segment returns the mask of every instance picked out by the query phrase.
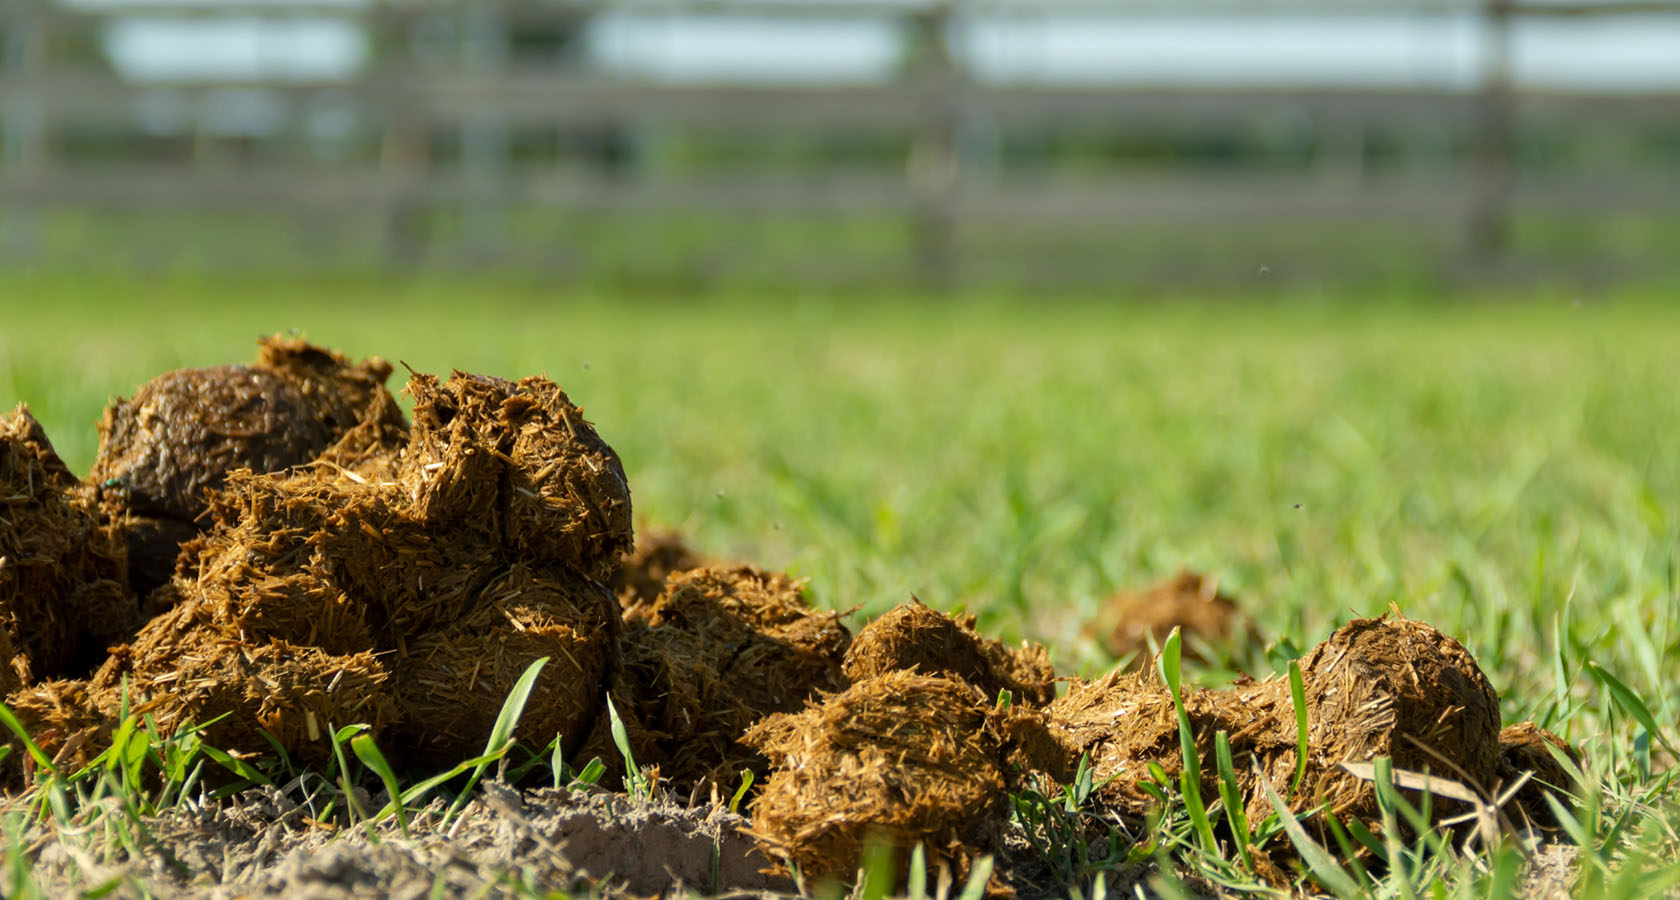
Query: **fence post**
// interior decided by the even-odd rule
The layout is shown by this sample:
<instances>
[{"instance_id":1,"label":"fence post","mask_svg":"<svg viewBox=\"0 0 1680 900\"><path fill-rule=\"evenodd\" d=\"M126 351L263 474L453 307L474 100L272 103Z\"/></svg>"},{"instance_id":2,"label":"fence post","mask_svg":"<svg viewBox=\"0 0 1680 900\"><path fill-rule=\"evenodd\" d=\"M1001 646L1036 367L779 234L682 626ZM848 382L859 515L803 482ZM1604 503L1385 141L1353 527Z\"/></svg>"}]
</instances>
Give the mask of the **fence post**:
<instances>
[{"instance_id":1,"label":"fence post","mask_svg":"<svg viewBox=\"0 0 1680 900\"><path fill-rule=\"evenodd\" d=\"M417 79L428 77L416 63L417 16L424 15L407 8L383 8L370 19L381 34L377 46L382 57L374 69L377 89L369 93L383 109L380 155L380 189L383 223L383 252L387 265L397 269L409 269L421 263L428 248L430 208L426 198L431 131Z\"/></svg>"},{"instance_id":2,"label":"fence post","mask_svg":"<svg viewBox=\"0 0 1680 900\"><path fill-rule=\"evenodd\" d=\"M1510 0L1484 0L1482 24L1482 83L1475 143L1474 185L1467 237L1472 258L1484 262L1492 260L1506 249L1509 235L1508 204L1511 177L1509 156L1512 140L1514 102L1510 73L1510 28L1513 10Z\"/></svg>"},{"instance_id":3,"label":"fence post","mask_svg":"<svg viewBox=\"0 0 1680 900\"><path fill-rule=\"evenodd\" d=\"M954 277L956 264L955 253L956 203L960 172L959 132L960 128L962 76L950 46L951 3L941 2L911 15L912 58L908 73L916 89L922 114L907 167L907 179L911 200L914 267L921 278L935 285L948 285Z\"/></svg>"},{"instance_id":4,"label":"fence post","mask_svg":"<svg viewBox=\"0 0 1680 900\"><path fill-rule=\"evenodd\" d=\"M39 254L39 193L44 190L50 164L51 148L46 100L42 95L48 51L48 10L40 0L19 0L20 4L5 21L4 44L4 102L0 104L0 179L4 180L8 197L0 213L0 251L9 258L26 259Z\"/></svg>"},{"instance_id":5,"label":"fence post","mask_svg":"<svg viewBox=\"0 0 1680 900\"><path fill-rule=\"evenodd\" d=\"M483 261L505 250L508 194L509 138L507 121L495 103L485 102L466 118L461 135L462 199L462 237L470 259ZM484 93L498 96L505 90L510 50L510 34L506 17L499 0L482 0L466 5L463 14L463 64L469 76Z\"/></svg>"}]
</instances>

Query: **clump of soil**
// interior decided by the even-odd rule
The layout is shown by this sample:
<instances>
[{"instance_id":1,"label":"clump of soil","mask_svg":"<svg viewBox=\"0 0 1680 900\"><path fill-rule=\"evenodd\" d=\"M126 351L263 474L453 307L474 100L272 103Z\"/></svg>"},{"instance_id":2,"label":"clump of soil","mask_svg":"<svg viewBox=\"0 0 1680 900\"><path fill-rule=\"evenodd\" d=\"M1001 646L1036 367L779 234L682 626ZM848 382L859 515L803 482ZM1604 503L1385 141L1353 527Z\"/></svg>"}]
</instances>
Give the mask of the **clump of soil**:
<instances>
[{"instance_id":1,"label":"clump of soil","mask_svg":"<svg viewBox=\"0 0 1680 900\"><path fill-rule=\"evenodd\" d=\"M963 680L993 699L1006 690L1016 702L1042 706L1055 698L1055 674L1044 646L1025 642L1015 649L975 632L973 615L954 617L930 609L915 597L868 624L855 638L844 660L844 675L856 682L897 670L915 670L928 675L943 675Z\"/></svg>"},{"instance_id":2,"label":"clump of soil","mask_svg":"<svg viewBox=\"0 0 1680 900\"><path fill-rule=\"evenodd\" d=\"M129 635L140 622L139 609L127 587L126 554L121 538L101 517L92 498L58 456L39 423L22 405L0 420L0 554L0 625L10 646L4 662L20 686L36 679L84 673L97 664L107 646Z\"/></svg>"},{"instance_id":3,"label":"clump of soil","mask_svg":"<svg viewBox=\"0 0 1680 900\"><path fill-rule=\"evenodd\" d=\"M679 533L671 531L649 532L644 529L637 533L634 549L624 557L609 582L623 607L629 607L652 603L663 592L667 577L707 565L707 559L690 549Z\"/></svg>"},{"instance_id":4,"label":"clump of soil","mask_svg":"<svg viewBox=\"0 0 1680 900\"><path fill-rule=\"evenodd\" d=\"M1581 761L1579 753L1559 736L1531 722L1523 722L1503 728L1499 735L1498 783L1503 787L1513 784L1526 773L1533 774L1512 800L1520 812L1519 825L1527 824L1549 830L1561 827L1557 817L1545 799L1549 794L1568 811L1574 811L1574 794L1579 790L1575 780L1547 748L1554 748L1579 768Z\"/></svg>"},{"instance_id":5,"label":"clump of soil","mask_svg":"<svg viewBox=\"0 0 1680 900\"><path fill-rule=\"evenodd\" d=\"M913 845L923 843L931 866L944 861L961 871L981 849L993 846L1007 813L1004 737L986 697L965 681L895 670L863 681L798 713L773 716L754 726L745 740L768 755L775 770L753 807L753 833L770 854L798 865L807 878L849 880L857 870L861 852L870 840L885 840L894 847L901 871Z\"/></svg>"},{"instance_id":6,"label":"clump of soil","mask_svg":"<svg viewBox=\"0 0 1680 900\"><path fill-rule=\"evenodd\" d=\"M836 613L814 610L807 604L802 584L784 575L744 566L715 566L673 574L657 600L625 609L621 667L611 692L616 708L632 730L645 736L635 751L638 763L659 765L661 777L683 786L709 779L728 786L744 767L764 773L763 759L740 738L751 725L770 713L798 711L820 691L839 691L847 686L841 665L852 638ZM618 756L605 741L592 741L589 750L609 760Z\"/></svg>"},{"instance_id":7,"label":"clump of soil","mask_svg":"<svg viewBox=\"0 0 1680 900\"><path fill-rule=\"evenodd\" d=\"M1388 755L1397 768L1435 773L1483 787L1495 783L1500 717L1495 693L1463 645L1426 624L1402 618L1355 619L1301 659L1310 726L1310 749L1305 778L1290 804L1298 812L1322 803L1340 819L1358 818L1372 828L1380 827L1372 786L1339 765ZM1116 672L1097 682L1076 686L1046 710L1050 742L1032 747L1035 762L1059 780L1069 778L1080 753L1088 753L1098 781L1114 776L1101 791L1106 800L1142 816L1150 801L1142 786L1149 764L1158 764L1171 776L1183 770L1176 714L1170 694L1154 672ZM1265 777L1281 796L1290 782L1296 762L1296 725L1287 680L1278 678L1262 682L1244 682L1222 692L1186 688L1182 698L1197 740L1206 795L1216 795L1213 735L1221 729L1229 733L1236 775L1250 821L1261 821L1271 809L1260 780Z\"/></svg>"},{"instance_id":8,"label":"clump of soil","mask_svg":"<svg viewBox=\"0 0 1680 900\"><path fill-rule=\"evenodd\" d=\"M1186 638L1185 651L1187 658L1201 658L1198 643L1221 644L1231 640L1247 629L1246 619L1234 599L1219 591L1217 578L1183 569L1173 577L1142 591L1121 591L1109 597L1086 631L1115 657L1131 656L1144 662L1152 639L1158 647L1176 626Z\"/></svg>"},{"instance_id":9,"label":"clump of soil","mask_svg":"<svg viewBox=\"0 0 1680 900\"><path fill-rule=\"evenodd\" d=\"M352 431L374 422L400 427L401 416L384 384L392 367L376 357L355 365L339 354L303 342L275 337L261 341L256 364L180 369L155 377L129 398L120 398L106 409L100 425L100 448L89 479L98 489L108 516L124 524L130 559L130 579L136 592L144 596L167 579L174 568L177 547L196 533L208 503L207 492L221 487L231 471L280 472L315 459Z\"/></svg>"}]
</instances>

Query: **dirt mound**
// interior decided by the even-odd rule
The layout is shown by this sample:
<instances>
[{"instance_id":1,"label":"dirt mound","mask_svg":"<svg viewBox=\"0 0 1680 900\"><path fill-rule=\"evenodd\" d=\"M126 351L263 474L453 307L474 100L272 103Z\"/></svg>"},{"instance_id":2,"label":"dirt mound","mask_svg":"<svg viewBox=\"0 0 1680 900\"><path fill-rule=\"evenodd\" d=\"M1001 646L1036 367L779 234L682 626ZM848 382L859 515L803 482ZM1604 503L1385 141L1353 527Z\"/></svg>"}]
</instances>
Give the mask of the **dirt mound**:
<instances>
[{"instance_id":1,"label":"dirt mound","mask_svg":"<svg viewBox=\"0 0 1680 900\"><path fill-rule=\"evenodd\" d=\"M183 369L156 376L129 398L120 398L106 409L100 425L100 447L89 481L98 488L107 515L126 527L134 589L143 596L167 579L175 564L174 548L194 533L207 506L207 491L219 488L232 471L279 472L312 461L354 431L365 445L371 428L389 446L390 432L401 428L401 415L384 384L392 368L377 357L355 365L339 354L299 341L274 338L262 340L256 364ZM344 455L355 462L359 454L347 450Z\"/></svg>"},{"instance_id":2,"label":"dirt mound","mask_svg":"<svg viewBox=\"0 0 1680 900\"><path fill-rule=\"evenodd\" d=\"M139 609L127 587L126 554L121 538L103 521L93 501L57 455L41 426L22 405L0 420L0 623L13 650L7 661L21 681L84 674L98 664L107 646L130 635L140 622Z\"/></svg>"},{"instance_id":3,"label":"dirt mound","mask_svg":"<svg viewBox=\"0 0 1680 900\"><path fill-rule=\"evenodd\" d=\"M1232 640L1248 628L1246 619L1233 599L1219 591L1217 578L1184 570L1173 577L1142 591L1120 591L1106 600L1097 616L1085 631L1116 657L1136 656L1140 663L1145 663L1151 637L1158 647L1176 626L1185 637L1185 653L1188 658L1202 658L1197 643L1219 644Z\"/></svg>"},{"instance_id":4,"label":"dirt mound","mask_svg":"<svg viewBox=\"0 0 1680 900\"><path fill-rule=\"evenodd\" d=\"M914 669L924 674L950 676L970 683L988 697L996 698L1001 691L1009 691L1016 702L1042 706L1055 699L1055 676L1047 650L1040 645L1023 642L1019 648L1009 648L1001 642L981 636L974 629L974 616L952 617L929 608L914 597L870 623L857 635L845 657L844 674L855 682L897 670Z\"/></svg>"},{"instance_id":5,"label":"dirt mound","mask_svg":"<svg viewBox=\"0 0 1680 900\"><path fill-rule=\"evenodd\" d=\"M1340 765L1389 755L1397 768L1435 773L1484 787L1494 784L1499 728L1497 697L1472 658L1457 641L1423 623L1401 618L1374 618L1351 621L1301 659L1310 726L1306 777L1290 803L1298 812L1322 803L1339 818L1355 817L1378 826L1373 788ZM1102 791L1107 799L1141 816L1150 801L1141 785L1152 762L1173 776L1182 770L1176 715L1171 696L1154 672L1115 673L1097 682L1074 687L1046 710L1049 732L1061 754L1045 754L1046 744L1032 748L1036 763L1056 777L1067 779L1080 752L1088 752L1098 779L1115 776ZM1204 795L1217 796L1213 735L1220 730L1229 732L1236 774L1250 821L1259 822L1272 810L1259 780L1264 776L1281 795L1290 783L1296 761L1296 725L1287 680L1279 679L1244 683L1219 692L1187 688L1182 696L1201 755ZM1451 805L1438 799L1437 809Z\"/></svg>"},{"instance_id":6,"label":"dirt mound","mask_svg":"<svg viewBox=\"0 0 1680 900\"><path fill-rule=\"evenodd\" d=\"M637 533L634 549L621 560L609 583L624 607L653 603L663 591L667 578L672 575L707 565L707 560L690 549L678 533L671 531L648 532L644 529Z\"/></svg>"},{"instance_id":7,"label":"dirt mound","mask_svg":"<svg viewBox=\"0 0 1680 900\"><path fill-rule=\"evenodd\" d=\"M1575 780L1546 747L1554 748L1579 767L1581 760L1579 753L1559 736L1539 727L1534 722L1523 722L1503 728L1499 735L1498 777L1502 788L1513 784L1526 773L1532 773L1532 777L1518 792L1513 800L1520 813L1519 825L1529 824L1544 829L1557 829L1560 823L1546 800L1548 793L1567 810L1574 811L1574 794L1579 790Z\"/></svg>"},{"instance_id":8,"label":"dirt mound","mask_svg":"<svg viewBox=\"0 0 1680 900\"><path fill-rule=\"evenodd\" d=\"M986 697L967 682L898 670L862 682L799 713L778 715L757 724L745 739L768 756L775 770L753 807L753 832L769 853L798 865L808 878L850 880L867 841L885 839L894 846L901 870L914 844L923 843L931 865L945 860L961 871L980 849L993 845L1007 809L1004 774L1004 741Z\"/></svg>"},{"instance_id":9,"label":"dirt mound","mask_svg":"<svg viewBox=\"0 0 1680 900\"><path fill-rule=\"evenodd\" d=\"M802 585L787 576L744 566L700 568L674 575L655 602L626 608L622 663L612 693L615 706L646 738L636 750L638 762L658 764L663 777L682 786L710 778L728 786L744 767L765 771L761 758L739 739L748 728L767 714L798 710L819 691L838 691L848 684L840 667L852 637L836 613L813 610L806 602ZM589 749L608 759L617 756L597 740Z\"/></svg>"}]
</instances>

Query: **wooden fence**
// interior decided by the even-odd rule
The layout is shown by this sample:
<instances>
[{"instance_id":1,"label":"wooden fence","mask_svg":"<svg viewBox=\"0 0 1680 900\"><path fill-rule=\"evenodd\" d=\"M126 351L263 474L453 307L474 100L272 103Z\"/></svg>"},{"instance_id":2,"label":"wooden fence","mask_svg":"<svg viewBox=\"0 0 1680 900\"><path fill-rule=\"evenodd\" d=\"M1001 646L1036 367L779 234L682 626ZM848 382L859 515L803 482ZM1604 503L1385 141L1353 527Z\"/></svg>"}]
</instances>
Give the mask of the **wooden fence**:
<instances>
[{"instance_id":1,"label":"wooden fence","mask_svg":"<svg viewBox=\"0 0 1680 900\"><path fill-rule=\"evenodd\" d=\"M968 76L949 42L952 21L964 15L1123 15L1183 8L1157 1L1001 0L983 3L870 0L630 0L618 4L529 0L462 3L244 3L231 7L152 0L119 7L69 8L47 0L4 0L0 17L6 36L0 79L0 210L8 259L29 259L39 246L42 219L64 209L98 214L245 211L308 224L353 215L377 222L384 254L395 263L411 264L456 241L491 255L507 241L507 218L521 210L637 216L773 214L812 218L862 216L906 222L912 266L930 278L947 279L965 267L959 232L973 226L1044 227L1150 222L1413 221L1458 231L1471 254L1490 259L1503 251L1513 211L1579 215L1680 209L1680 180L1649 173L1523 172L1512 166L1513 136L1525 121L1564 123L1568 129L1626 129L1677 118L1680 95L1648 94L1585 96L1520 92L1512 85L1509 34L1519 19L1676 15L1680 2L1520 3L1492 0L1468 8L1483 21L1481 86L1474 90L1144 88L987 83ZM538 66L516 53L522 35L574 35L591 16L624 8L642 13L890 18L918 50L889 83L845 85L678 83L610 77L556 51ZM91 37L117 13L130 18L321 18L351 20L369 36L370 62L346 80L126 82L86 51ZM1234 165L1211 171L1115 165L1096 171L1018 171L989 165L988 133L1079 133L1095 123L1141 135L1183 135L1213 122L1305 118L1320 143L1309 165L1286 168ZM662 172L620 149L599 165L519 160L510 136L535 129L611 144L627 135L703 130L748 135L892 135L909 150L896 168L807 165L795 173L714 169L688 174ZM325 98L347 110L360 131L376 135L377 150L335 162L310 158L295 127L257 143L197 132L168 154L139 153L135 113L161 97L188 107L206 95L257 91L293 112ZM1376 128L1440 133L1474 146L1461 161L1418 171L1368 172L1366 140ZM418 49L442 22L459 38L459 52L432 59ZM1348 9L1304 0L1274 0L1268 10L1331 14ZM66 153L71 134L107 136L104 154ZM1464 4L1411 0L1408 12L1464 12ZM1204 0L1197 10L1251 11L1249 4ZM461 222L445 236L430 224L441 209ZM452 138L447 158L436 153L440 134Z\"/></svg>"}]
</instances>

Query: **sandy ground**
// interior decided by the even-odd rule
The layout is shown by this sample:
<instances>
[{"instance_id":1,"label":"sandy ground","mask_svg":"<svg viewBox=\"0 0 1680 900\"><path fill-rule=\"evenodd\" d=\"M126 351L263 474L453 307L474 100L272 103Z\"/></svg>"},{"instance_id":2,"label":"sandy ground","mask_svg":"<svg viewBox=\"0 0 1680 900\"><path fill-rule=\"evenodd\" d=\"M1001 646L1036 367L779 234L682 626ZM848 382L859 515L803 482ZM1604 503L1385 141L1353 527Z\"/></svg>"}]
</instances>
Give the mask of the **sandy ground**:
<instances>
[{"instance_id":1,"label":"sandy ground","mask_svg":"<svg viewBox=\"0 0 1680 900\"><path fill-rule=\"evenodd\" d=\"M642 802L599 790L542 789L523 792L489 781L453 824L444 826L442 802L411 813L407 838L393 819L374 827L338 829L315 822L295 790L253 789L221 803L178 807L145 822L151 843L133 855L117 850L117 859L102 861L86 847L119 845L99 828L78 835L39 825L25 833L26 851L35 855L34 878L46 897L71 896L91 891L108 897L341 900L349 898L491 898L560 892L644 897L705 896L791 900L801 893L789 879L767 874L769 862L742 831L748 821L720 807L687 807L665 800ZM1520 894L1527 900L1560 900L1569 896L1575 848L1543 844L1534 855ZM1010 836L997 870L1020 899L1054 896L1055 884L1018 834ZM1131 867L1109 874L1109 896L1154 896L1145 867ZM1221 896L1215 885L1193 881L1186 885L1201 896ZM947 883L929 885L935 895L954 896L961 888Z\"/></svg>"},{"instance_id":2,"label":"sandy ground","mask_svg":"<svg viewBox=\"0 0 1680 900\"><path fill-rule=\"evenodd\" d=\"M40 828L29 842L39 853L35 876L50 897L117 883L116 896L235 898L299 898L509 896L521 884L548 890L579 890L600 882L616 892L645 896L681 890L709 895L725 888L740 893L789 893L794 883L759 872L769 864L739 830L746 822L724 809L686 809L670 803L637 803L619 794L546 789L522 793L492 782L451 827L443 827L441 803L413 814L406 839L392 819L373 829L334 829L314 823L306 809L275 788L253 790L225 803L196 809L178 808L147 822L154 844L134 857L103 865L77 846L84 841Z\"/></svg>"}]
</instances>

